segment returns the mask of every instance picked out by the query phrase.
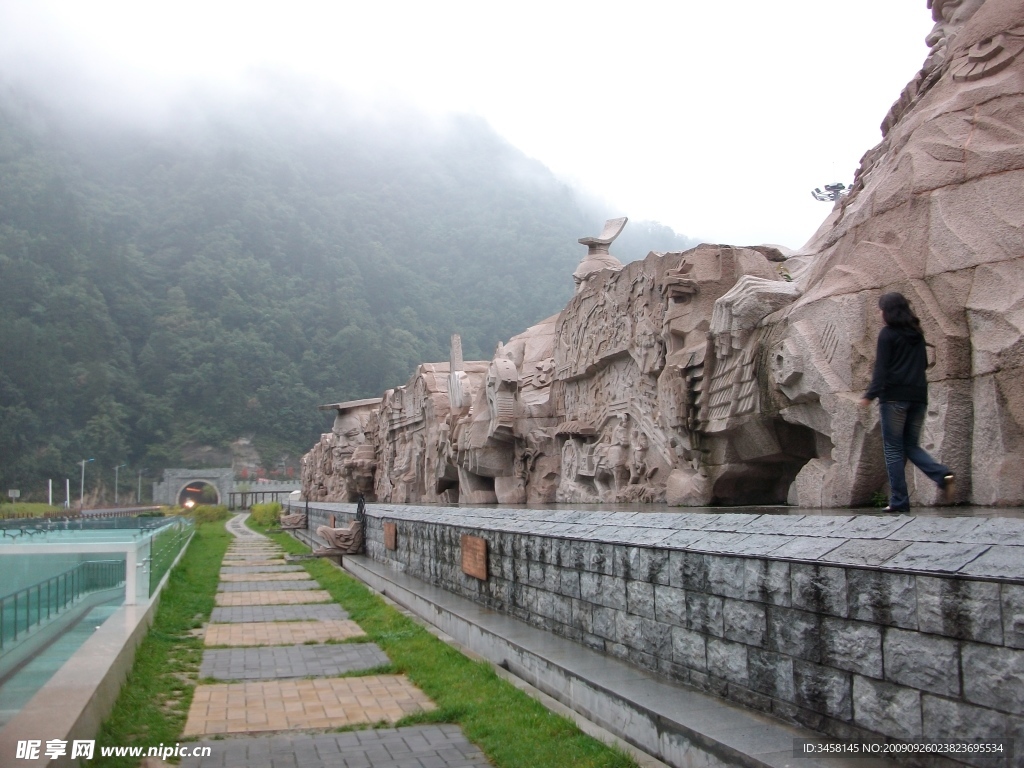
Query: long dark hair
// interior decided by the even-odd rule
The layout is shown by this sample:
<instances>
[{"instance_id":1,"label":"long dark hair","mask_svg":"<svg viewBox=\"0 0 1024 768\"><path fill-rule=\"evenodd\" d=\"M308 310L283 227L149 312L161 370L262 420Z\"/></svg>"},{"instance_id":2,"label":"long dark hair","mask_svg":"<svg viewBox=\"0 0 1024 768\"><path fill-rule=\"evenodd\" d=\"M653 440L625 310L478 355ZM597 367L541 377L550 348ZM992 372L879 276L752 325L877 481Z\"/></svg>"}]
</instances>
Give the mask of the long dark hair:
<instances>
[{"instance_id":1,"label":"long dark hair","mask_svg":"<svg viewBox=\"0 0 1024 768\"><path fill-rule=\"evenodd\" d=\"M878 305L882 311L884 321L887 326L897 329L908 329L924 334L919 319L911 308L909 302L903 294L896 292L891 292L883 295L879 298Z\"/></svg>"}]
</instances>

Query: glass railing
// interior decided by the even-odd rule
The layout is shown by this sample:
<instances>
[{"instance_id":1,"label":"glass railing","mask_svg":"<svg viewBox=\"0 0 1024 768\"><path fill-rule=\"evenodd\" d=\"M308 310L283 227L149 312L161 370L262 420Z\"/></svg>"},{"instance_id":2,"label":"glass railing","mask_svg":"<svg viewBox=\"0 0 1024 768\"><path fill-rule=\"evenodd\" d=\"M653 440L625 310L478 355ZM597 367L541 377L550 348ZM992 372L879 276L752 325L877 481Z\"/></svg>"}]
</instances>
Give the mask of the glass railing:
<instances>
[{"instance_id":1,"label":"glass railing","mask_svg":"<svg viewBox=\"0 0 1024 768\"><path fill-rule=\"evenodd\" d=\"M58 615L89 593L125 585L126 563L124 559L91 561L81 563L60 574L0 598L0 655L33 628Z\"/></svg>"},{"instance_id":2,"label":"glass railing","mask_svg":"<svg viewBox=\"0 0 1024 768\"><path fill-rule=\"evenodd\" d=\"M140 535L167 524L167 518L160 516L135 516L128 517L94 518L86 517L64 518L43 518L0 520L0 533L4 538L15 539L22 536L29 537L56 532L91 531L114 531L135 530Z\"/></svg>"},{"instance_id":3,"label":"glass railing","mask_svg":"<svg viewBox=\"0 0 1024 768\"><path fill-rule=\"evenodd\" d=\"M191 518L179 517L166 524L159 532L154 535L150 544L149 596L152 597L163 576L171 566L184 546L186 546L194 531L194 522Z\"/></svg>"}]
</instances>

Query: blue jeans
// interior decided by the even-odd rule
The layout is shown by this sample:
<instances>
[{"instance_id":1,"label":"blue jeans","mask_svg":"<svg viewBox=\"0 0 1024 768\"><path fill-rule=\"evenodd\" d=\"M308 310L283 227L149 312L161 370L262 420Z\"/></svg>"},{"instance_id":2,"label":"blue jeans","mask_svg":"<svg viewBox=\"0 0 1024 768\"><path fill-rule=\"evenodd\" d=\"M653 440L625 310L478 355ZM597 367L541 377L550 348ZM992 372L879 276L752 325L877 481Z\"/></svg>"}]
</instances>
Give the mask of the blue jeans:
<instances>
[{"instance_id":1,"label":"blue jeans","mask_svg":"<svg viewBox=\"0 0 1024 768\"><path fill-rule=\"evenodd\" d=\"M925 403L898 401L880 402L881 424L884 456L891 490L890 507L895 510L909 510L909 500L905 475L905 465L907 458L940 487L945 486L945 477L950 474L949 468L937 462L918 445L927 407Z\"/></svg>"}]
</instances>

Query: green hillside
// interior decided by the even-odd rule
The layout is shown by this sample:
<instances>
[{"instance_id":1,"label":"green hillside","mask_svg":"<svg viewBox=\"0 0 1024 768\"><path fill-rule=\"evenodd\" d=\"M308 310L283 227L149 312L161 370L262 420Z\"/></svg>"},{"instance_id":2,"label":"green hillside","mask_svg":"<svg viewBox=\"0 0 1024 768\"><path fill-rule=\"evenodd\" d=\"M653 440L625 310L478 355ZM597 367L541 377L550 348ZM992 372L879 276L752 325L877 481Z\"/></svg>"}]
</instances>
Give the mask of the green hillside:
<instances>
[{"instance_id":1,"label":"green hillside","mask_svg":"<svg viewBox=\"0 0 1024 768\"><path fill-rule=\"evenodd\" d=\"M196 445L221 450L240 436L250 437L268 469L305 451L327 425L316 404L372 396L404 382L419 361L447 360L450 334L461 333L467 359L491 357L494 345L559 310L573 292L571 274L584 251L576 238L598 232L609 211L597 210L475 118L429 119L408 110L374 115L336 98L314 112L292 91L225 105L201 99L171 122L70 116L9 84L0 88L0 484L39 499L48 478L77 477L79 459L95 457L97 467L146 466L149 472L194 460ZM625 233L615 253L625 260L690 244L663 226L644 223Z\"/></svg>"}]
</instances>

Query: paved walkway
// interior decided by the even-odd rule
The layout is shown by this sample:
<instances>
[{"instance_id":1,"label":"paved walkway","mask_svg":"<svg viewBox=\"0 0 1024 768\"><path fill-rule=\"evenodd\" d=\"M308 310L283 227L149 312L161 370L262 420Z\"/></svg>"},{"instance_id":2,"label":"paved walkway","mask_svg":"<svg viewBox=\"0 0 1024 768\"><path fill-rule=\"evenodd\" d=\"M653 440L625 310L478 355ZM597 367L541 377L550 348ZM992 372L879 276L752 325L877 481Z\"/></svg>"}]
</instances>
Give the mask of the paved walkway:
<instances>
[{"instance_id":1,"label":"paved walkway","mask_svg":"<svg viewBox=\"0 0 1024 768\"><path fill-rule=\"evenodd\" d=\"M216 605L206 632L200 679L211 681L197 685L183 735L216 737L198 744L212 747L209 758L183 758L181 768L227 768L256 765L268 768L338 766L360 766L364 768L469 768L490 765L481 751L467 740L457 725L369 728L365 726L393 723L410 714L431 710L435 705L403 675L374 674L386 670L391 661L301 567L286 564L279 546L244 526L244 516L238 514L226 527L236 537L223 560ZM350 727L358 730L326 733Z\"/></svg>"}]
</instances>

